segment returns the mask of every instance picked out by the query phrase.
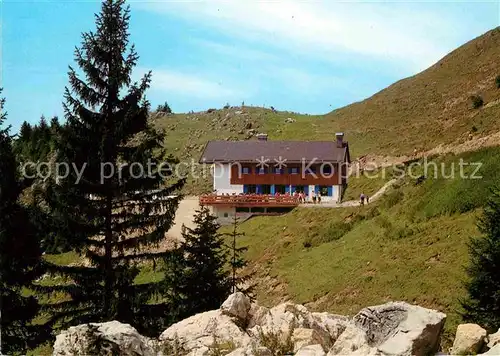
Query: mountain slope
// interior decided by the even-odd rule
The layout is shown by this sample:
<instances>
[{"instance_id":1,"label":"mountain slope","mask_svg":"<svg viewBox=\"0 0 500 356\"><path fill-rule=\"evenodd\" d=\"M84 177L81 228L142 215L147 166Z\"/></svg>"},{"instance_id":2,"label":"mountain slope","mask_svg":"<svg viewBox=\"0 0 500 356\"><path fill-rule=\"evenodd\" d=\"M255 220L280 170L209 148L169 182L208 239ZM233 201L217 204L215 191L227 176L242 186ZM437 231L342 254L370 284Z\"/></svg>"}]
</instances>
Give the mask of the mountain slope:
<instances>
[{"instance_id":1,"label":"mountain slope","mask_svg":"<svg viewBox=\"0 0 500 356\"><path fill-rule=\"evenodd\" d=\"M466 139L470 133L477 129L476 134L483 134L500 129L498 122L500 91L496 86L495 79L500 73L498 62L500 55L500 29L497 28L463 45L426 70L412 77L401 80L364 101L347 106L326 115L326 121L336 125L346 133L362 152L372 151L393 155L409 153L415 148L419 150L428 150L441 143L450 143L458 139ZM473 110L470 95L481 95L486 105L482 108Z\"/></svg>"}]
</instances>

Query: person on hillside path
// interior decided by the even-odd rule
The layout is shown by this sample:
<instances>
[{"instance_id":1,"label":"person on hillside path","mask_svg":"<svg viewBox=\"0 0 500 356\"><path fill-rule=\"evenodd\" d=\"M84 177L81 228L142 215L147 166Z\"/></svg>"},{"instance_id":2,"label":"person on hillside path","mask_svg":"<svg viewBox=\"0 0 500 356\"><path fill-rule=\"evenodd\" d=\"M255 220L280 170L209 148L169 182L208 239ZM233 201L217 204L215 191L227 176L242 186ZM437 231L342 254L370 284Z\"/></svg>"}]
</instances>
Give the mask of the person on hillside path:
<instances>
[{"instance_id":1,"label":"person on hillside path","mask_svg":"<svg viewBox=\"0 0 500 356\"><path fill-rule=\"evenodd\" d=\"M360 196L360 205L364 205L365 196L363 192Z\"/></svg>"},{"instance_id":2,"label":"person on hillside path","mask_svg":"<svg viewBox=\"0 0 500 356\"><path fill-rule=\"evenodd\" d=\"M369 204L369 197L370 196L366 195L366 204Z\"/></svg>"},{"instance_id":3,"label":"person on hillside path","mask_svg":"<svg viewBox=\"0 0 500 356\"><path fill-rule=\"evenodd\" d=\"M313 204L316 204L316 194L313 190L312 194L312 198Z\"/></svg>"}]
</instances>

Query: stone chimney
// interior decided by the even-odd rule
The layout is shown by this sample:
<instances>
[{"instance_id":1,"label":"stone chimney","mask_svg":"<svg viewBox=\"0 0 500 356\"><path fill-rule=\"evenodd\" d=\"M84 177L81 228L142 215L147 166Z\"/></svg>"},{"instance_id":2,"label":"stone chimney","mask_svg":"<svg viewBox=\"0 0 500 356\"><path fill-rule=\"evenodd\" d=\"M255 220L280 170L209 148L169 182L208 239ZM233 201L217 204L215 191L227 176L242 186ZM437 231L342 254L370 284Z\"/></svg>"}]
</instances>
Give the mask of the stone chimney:
<instances>
[{"instance_id":1,"label":"stone chimney","mask_svg":"<svg viewBox=\"0 0 500 356\"><path fill-rule=\"evenodd\" d=\"M260 141L267 141L268 137L268 135L264 133L259 133L261 134L257 134L256 136L259 142Z\"/></svg>"},{"instance_id":2,"label":"stone chimney","mask_svg":"<svg viewBox=\"0 0 500 356\"><path fill-rule=\"evenodd\" d=\"M343 146L344 141L343 140L344 134L343 132L339 132L337 133L336 134L336 138L337 146L338 148L342 148Z\"/></svg>"}]
</instances>

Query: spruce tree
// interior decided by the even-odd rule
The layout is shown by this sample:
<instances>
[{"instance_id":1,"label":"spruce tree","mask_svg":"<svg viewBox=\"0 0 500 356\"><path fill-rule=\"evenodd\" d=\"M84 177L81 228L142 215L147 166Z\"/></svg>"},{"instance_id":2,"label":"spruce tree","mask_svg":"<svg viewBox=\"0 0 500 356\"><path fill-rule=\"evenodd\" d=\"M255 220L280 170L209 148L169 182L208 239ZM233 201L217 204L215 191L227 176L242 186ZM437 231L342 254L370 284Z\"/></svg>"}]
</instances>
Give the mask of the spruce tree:
<instances>
[{"instance_id":1,"label":"spruce tree","mask_svg":"<svg viewBox=\"0 0 500 356\"><path fill-rule=\"evenodd\" d=\"M463 316L465 320L477 323L492 331L497 330L500 326L500 215L500 190L497 186L492 192L483 214L479 219L478 224L479 231L485 236L472 239L469 245L470 263L467 269L469 279L465 285L468 292L468 298L461 303L464 309Z\"/></svg>"},{"instance_id":2,"label":"spruce tree","mask_svg":"<svg viewBox=\"0 0 500 356\"><path fill-rule=\"evenodd\" d=\"M39 307L37 300L32 296L27 296L22 289L31 287L32 282L42 274L41 252L36 227L31 223L32 217L30 209L21 205L19 199L23 187L12 145L12 138L9 133L9 127L3 127L6 115L3 111L4 99L0 99L0 106L0 354L24 353L27 349L35 346L42 335L31 323L33 319L38 313Z\"/></svg>"},{"instance_id":3,"label":"spruce tree","mask_svg":"<svg viewBox=\"0 0 500 356\"><path fill-rule=\"evenodd\" d=\"M219 308L222 303L231 292L231 280L227 269L228 255L224 245L223 236L218 231L220 225L216 222L216 217L211 214L208 208L203 207L196 212L194 219L195 228L182 227L183 241L173 255L166 260L165 287L171 290L170 300L173 305L178 305L177 314L180 319L198 313Z\"/></svg>"},{"instance_id":4,"label":"spruce tree","mask_svg":"<svg viewBox=\"0 0 500 356\"><path fill-rule=\"evenodd\" d=\"M39 123L33 126L26 122L22 124L18 135L13 144L15 152L19 160L23 163L31 162L35 163L40 162L46 162L49 158L50 154L54 149L54 141L58 134L60 126L56 117L51 120L50 127L47 123L46 119L42 116Z\"/></svg>"},{"instance_id":5,"label":"spruce tree","mask_svg":"<svg viewBox=\"0 0 500 356\"><path fill-rule=\"evenodd\" d=\"M46 200L49 206L51 219L46 227L82 254L88 263L77 266L49 266L51 272L61 274L69 280L68 284L46 287L48 292L58 291L68 294L68 300L48 305L51 316L50 325L65 327L82 323L115 320L131 324L145 334L156 334L169 313L167 304L163 302L152 304L158 285L153 282L138 285L134 283L141 263L164 257L168 252L153 252L150 248L158 246L173 222L180 195L177 195L185 180L172 177L172 171L160 170L160 160L166 155L162 147L164 135L155 131L148 120L149 104L145 98L145 91L149 86L151 73L145 74L138 83L131 83L131 73L139 58L133 47L129 45L129 9L123 0L105 0L96 19L96 31L83 34L82 47L75 50L75 60L84 76L80 77L76 70L70 67L69 72L70 88L66 88L64 104L66 123L59 131L60 139L56 142L57 162L67 163L81 172L81 178L75 169L71 168L68 177L54 181L46 189Z\"/></svg>"},{"instance_id":6,"label":"spruce tree","mask_svg":"<svg viewBox=\"0 0 500 356\"><path fill-rule=\"evenodd\" d=\"M158 105L156 112L161 112L168 115L173 113L168 103L166 102L162 105Z\"/></svg>"},{"instance_id":7,"label":"spruce tree","mask_svg":"<svg viewBox=\"0 0 500 356\"><path fill-rule=\"evenodd\" d=\"M28 122L24 121L21 126L17 137L13 143L14 152L19 160L24 161L28 160L30 155L31 149L31 141L33 132L33 128Z\"/></svg>"},{"instance_id":8,"label":"spruce tree","mask_svg":"<svg viewBox=\"0 0 500 356\"><path fill-rule=\"evenodd\" d=\"M32 149L31 158L34 162L42 161L46 160L50 152L51 130L44 116L42 116L38 125L36 125L33 131L31 145Z\"/></svg>"},{"instance_id":9,"label":"spruce tree","mask_svg":"<svg viewBox=\"0 0 500 356\"><path fill-rule=\"evenodd\" d=\"M237 291L241 292L250 296L253 291L253 286L250 282L252 275L248 274L242 275L241 270L248 264L243 255L249 248L245 246L238 246L237 241L238 237L244 236L244 234L238 231L239 224L238 217L234 214L232 232L224 234L230 238L230 240L227 246L229 253L229 264L231 268L231 292L234 293Z\"/></svg>"}]
</instances>

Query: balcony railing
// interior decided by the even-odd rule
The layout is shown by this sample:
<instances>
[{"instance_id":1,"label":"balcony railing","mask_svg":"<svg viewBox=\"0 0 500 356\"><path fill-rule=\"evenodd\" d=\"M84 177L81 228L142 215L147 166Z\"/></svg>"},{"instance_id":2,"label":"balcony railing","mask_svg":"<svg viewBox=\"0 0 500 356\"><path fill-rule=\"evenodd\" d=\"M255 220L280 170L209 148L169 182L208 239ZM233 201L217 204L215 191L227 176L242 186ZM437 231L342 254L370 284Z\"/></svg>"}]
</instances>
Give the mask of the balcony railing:
<instances>
[{"instance_id":1,"label":"balcony railing","mask_svg":"<svg viewBox=\"0 0 500 356\"><path fill-rule=\"evenodd\" d=\"M200 205L219 205L242 206L278 206L276 207L285 206L299 206L299 199L298 197L282 195L278 196L272 195L201 195L199 199L200 201Z\"/></svg>"}]
</instances>

